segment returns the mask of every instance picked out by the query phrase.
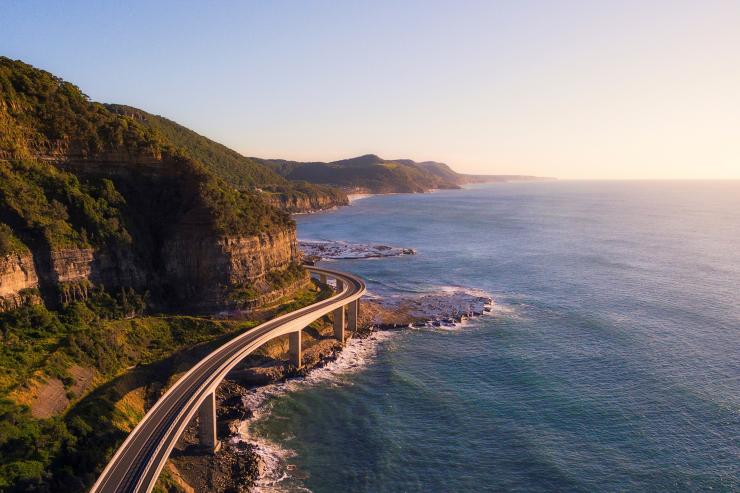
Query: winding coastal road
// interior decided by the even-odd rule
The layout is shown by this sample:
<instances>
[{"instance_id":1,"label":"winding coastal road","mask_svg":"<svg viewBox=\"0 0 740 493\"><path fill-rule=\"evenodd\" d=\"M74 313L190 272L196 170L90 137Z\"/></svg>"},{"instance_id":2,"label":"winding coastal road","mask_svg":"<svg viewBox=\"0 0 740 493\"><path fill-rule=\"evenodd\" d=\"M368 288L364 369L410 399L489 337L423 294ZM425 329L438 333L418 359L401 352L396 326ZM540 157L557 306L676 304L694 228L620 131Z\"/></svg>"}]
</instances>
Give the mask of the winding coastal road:
<instances>
[{"instance_id":1,"label":"winding coastal road","mask_svg":"<svg viewBox=\"0 0 740 493\"><path fill-rule=\"evenodd\" d=\"M311 273L341 281L339 290L330 298L266 322L241 334L209 354L177 381L153 406L118 449L90 491L96 493L150 492L177 441L202 404L213 392L229 371L245 357L273 338L301 330L317 319L358 299L367 291L362 280L349 274L313 267L307 267Z\"/></svg>"}]
</instances>

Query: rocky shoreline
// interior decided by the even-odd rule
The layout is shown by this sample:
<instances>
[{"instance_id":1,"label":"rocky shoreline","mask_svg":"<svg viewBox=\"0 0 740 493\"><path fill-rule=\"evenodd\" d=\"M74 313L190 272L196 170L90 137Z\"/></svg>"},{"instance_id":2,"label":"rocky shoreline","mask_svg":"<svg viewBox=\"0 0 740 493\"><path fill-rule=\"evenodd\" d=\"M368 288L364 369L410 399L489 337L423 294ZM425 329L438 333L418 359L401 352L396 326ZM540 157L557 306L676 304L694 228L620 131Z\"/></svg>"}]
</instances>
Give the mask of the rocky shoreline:
<instances>
[{"instance_id":1,"label":"rocky shoreline","mask_svg":"<svg viewBox=\"0 0 740 493\"><path fill-rule=\"evenodd\" d=\"M389 257L407 255L416 255L416 250L412 248L396 247L384 245L375 245L351 243L342 241L314 240L299 240L299 247L303 253L304 259L315 262L324 259L361 259Z\"/></svg>"},{"instance_id":2,"label":"rocky shoreline","mask_svg":"<svg viewBox=\"0 0 740 493\"><path fill-rule=\"evenodd\" d=\"M197 444L197 418L182 436L173 452L166 471L169 477L163 489L170 492L247 492L263 481L272 473L257 445L250 440L246 431L262 401L255 403L254 394L267 386L289 382L309 376L313 372L336 361L344 349L331 337L331 326L321 328L309 327L307 336L313 338L314 344L304 350L304 365L299 371L285 361L287 348L277 343L257 354L249 357L236 368L219 387L216 394L217 402L218 433L222 440L222 446L216 454L205 452ZM391 330L427 328L451 328L471 318L491 312L492 299L479 293L451 289L437 294L425 294L414 297L374 298L362 301L358 331L352 334L352 340L374 339L375 335Z\"/></svg>"}]
</instances>

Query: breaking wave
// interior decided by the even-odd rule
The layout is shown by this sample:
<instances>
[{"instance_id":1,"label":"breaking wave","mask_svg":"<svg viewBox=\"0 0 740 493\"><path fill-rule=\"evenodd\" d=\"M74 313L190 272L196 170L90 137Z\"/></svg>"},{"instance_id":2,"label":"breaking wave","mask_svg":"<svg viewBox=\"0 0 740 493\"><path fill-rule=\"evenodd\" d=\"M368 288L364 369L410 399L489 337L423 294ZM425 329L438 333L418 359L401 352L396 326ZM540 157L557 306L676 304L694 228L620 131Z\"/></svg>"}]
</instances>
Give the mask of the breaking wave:
<instances>
[{"instance_id":1,"label":"breaking wave","mask_svg":"<svg viewBox=\"0 0 740 493\"><path fill-rule=\"evenodd\" d=\"M390 330L375 331L367 337L350 339L336 359L319 368L312 369L305 377L296 378L255 389L243 398L244 406L253 411L253 417L241 423L238 436L234 440L243 440L253 444L264 465L262 477L257 481L255 491L263 493L272 493L294 491L310 491L301 484L300 478L295 475L289 460L296 455L294 451L258 435L250 433L250 425L269 414L272 407L272 400L286 394L320 384L336 386L352 384L346 376L360 371L374 359L381 344L395 336L398 332Z\"/></svg>"}]
</instances>

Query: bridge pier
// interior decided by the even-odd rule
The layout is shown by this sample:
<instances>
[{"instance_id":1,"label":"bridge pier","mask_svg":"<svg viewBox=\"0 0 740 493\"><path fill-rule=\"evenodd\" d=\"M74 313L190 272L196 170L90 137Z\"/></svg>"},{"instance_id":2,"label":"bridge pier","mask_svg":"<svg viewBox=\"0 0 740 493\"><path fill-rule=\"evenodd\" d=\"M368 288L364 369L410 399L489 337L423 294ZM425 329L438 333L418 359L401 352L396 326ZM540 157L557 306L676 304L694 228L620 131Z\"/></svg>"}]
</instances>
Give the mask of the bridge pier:
<instances>
[{"instance_id":1,"label":"bridge pier","mask_svg":"<svg viewBox=\"0 0 740 493\"><path fill-rule=\"evenodd\" d=\"M339 292L343 289L343 281L339 279L336 279L336 291Z\"/></svg>"},{"instance_id":2,"label":"bridge pier","mask_svg":"<svg viewBox=\"0 0 740 493\"><path fill-rule=\"evenodd\" d=\"M319 278L320 283L325 284L327 284L327 278L326 274L321 274L320 273Z\"/></svg>"},{"instance_id":3,"label":"bridge pier","mask_svg":"<svg viewBox=\"0 0 740 493\"><path fill-rule=\"evenodd\" d=\"M348 329L350 332L354 332L357 330L357 326L359 309L359 300L355 300L347 304L348 318Z\"/></svg>"},{"instance_id":4,"label":"bridge pier","mask_svg":"<svg viewBox=\"0 0 740 493\"><path fill-rule=\"evenodd\" d=\"M217 440L216 421L216 411L215 392L210 392L201 404L199 408L199 440L202 447L214 453L219 450L221 443Z\"/></svg>"},{"instance_id":5,"label":"bridge pier","mask_svg":"<svg viewBox=\"0 0 740 493\"><path fill-rule=\"evenodd\" d=\"M289 335L289 346L290 362L297 368L301 368L302 364L302 331L298 330L300 331L292 332Z\"/></svg>"},{"instance_id":6,"label":"bridge pier","mask_svg":"<svg viewBox=\"0 0 740 493\"><path fill-rule=\"evenodd\" d=\"M333 323L334 335L337 340L343 345L345 341L345 313L344 306L338 308L333 311Z\"/></svg>"}]
</instances>

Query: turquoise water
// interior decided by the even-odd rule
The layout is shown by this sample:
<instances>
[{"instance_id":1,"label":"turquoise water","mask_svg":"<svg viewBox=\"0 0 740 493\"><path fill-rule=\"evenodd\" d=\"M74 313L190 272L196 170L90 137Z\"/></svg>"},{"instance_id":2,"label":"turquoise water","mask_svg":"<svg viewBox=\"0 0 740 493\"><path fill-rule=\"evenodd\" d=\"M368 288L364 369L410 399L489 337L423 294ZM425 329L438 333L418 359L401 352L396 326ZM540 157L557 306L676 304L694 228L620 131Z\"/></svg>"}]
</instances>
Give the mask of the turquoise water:
<instances>
[{"instance_id":1,"label":"turquoise water","mask_svg":"<svg viewBox=\"0 0 740 493\"><path fill-rule=\"evenodd\" d=\"M296 453L287 489L301 485L315 492L350 491L732 491L740 490L740 182L552 182L491 185L432 194L376 196L358 201L348 208L298 218L300 238L388 244L418 249L418 255L377 260L334 261L331 266L364 275L372 292L435 291L449 285L483 289L493 296L499 307L494 317L484 316L457 330L411 330L398 333L381 343L377 356L363 370L277 398L269 415L255 426L260 433Z\"/></svg>"}]
</instances>

